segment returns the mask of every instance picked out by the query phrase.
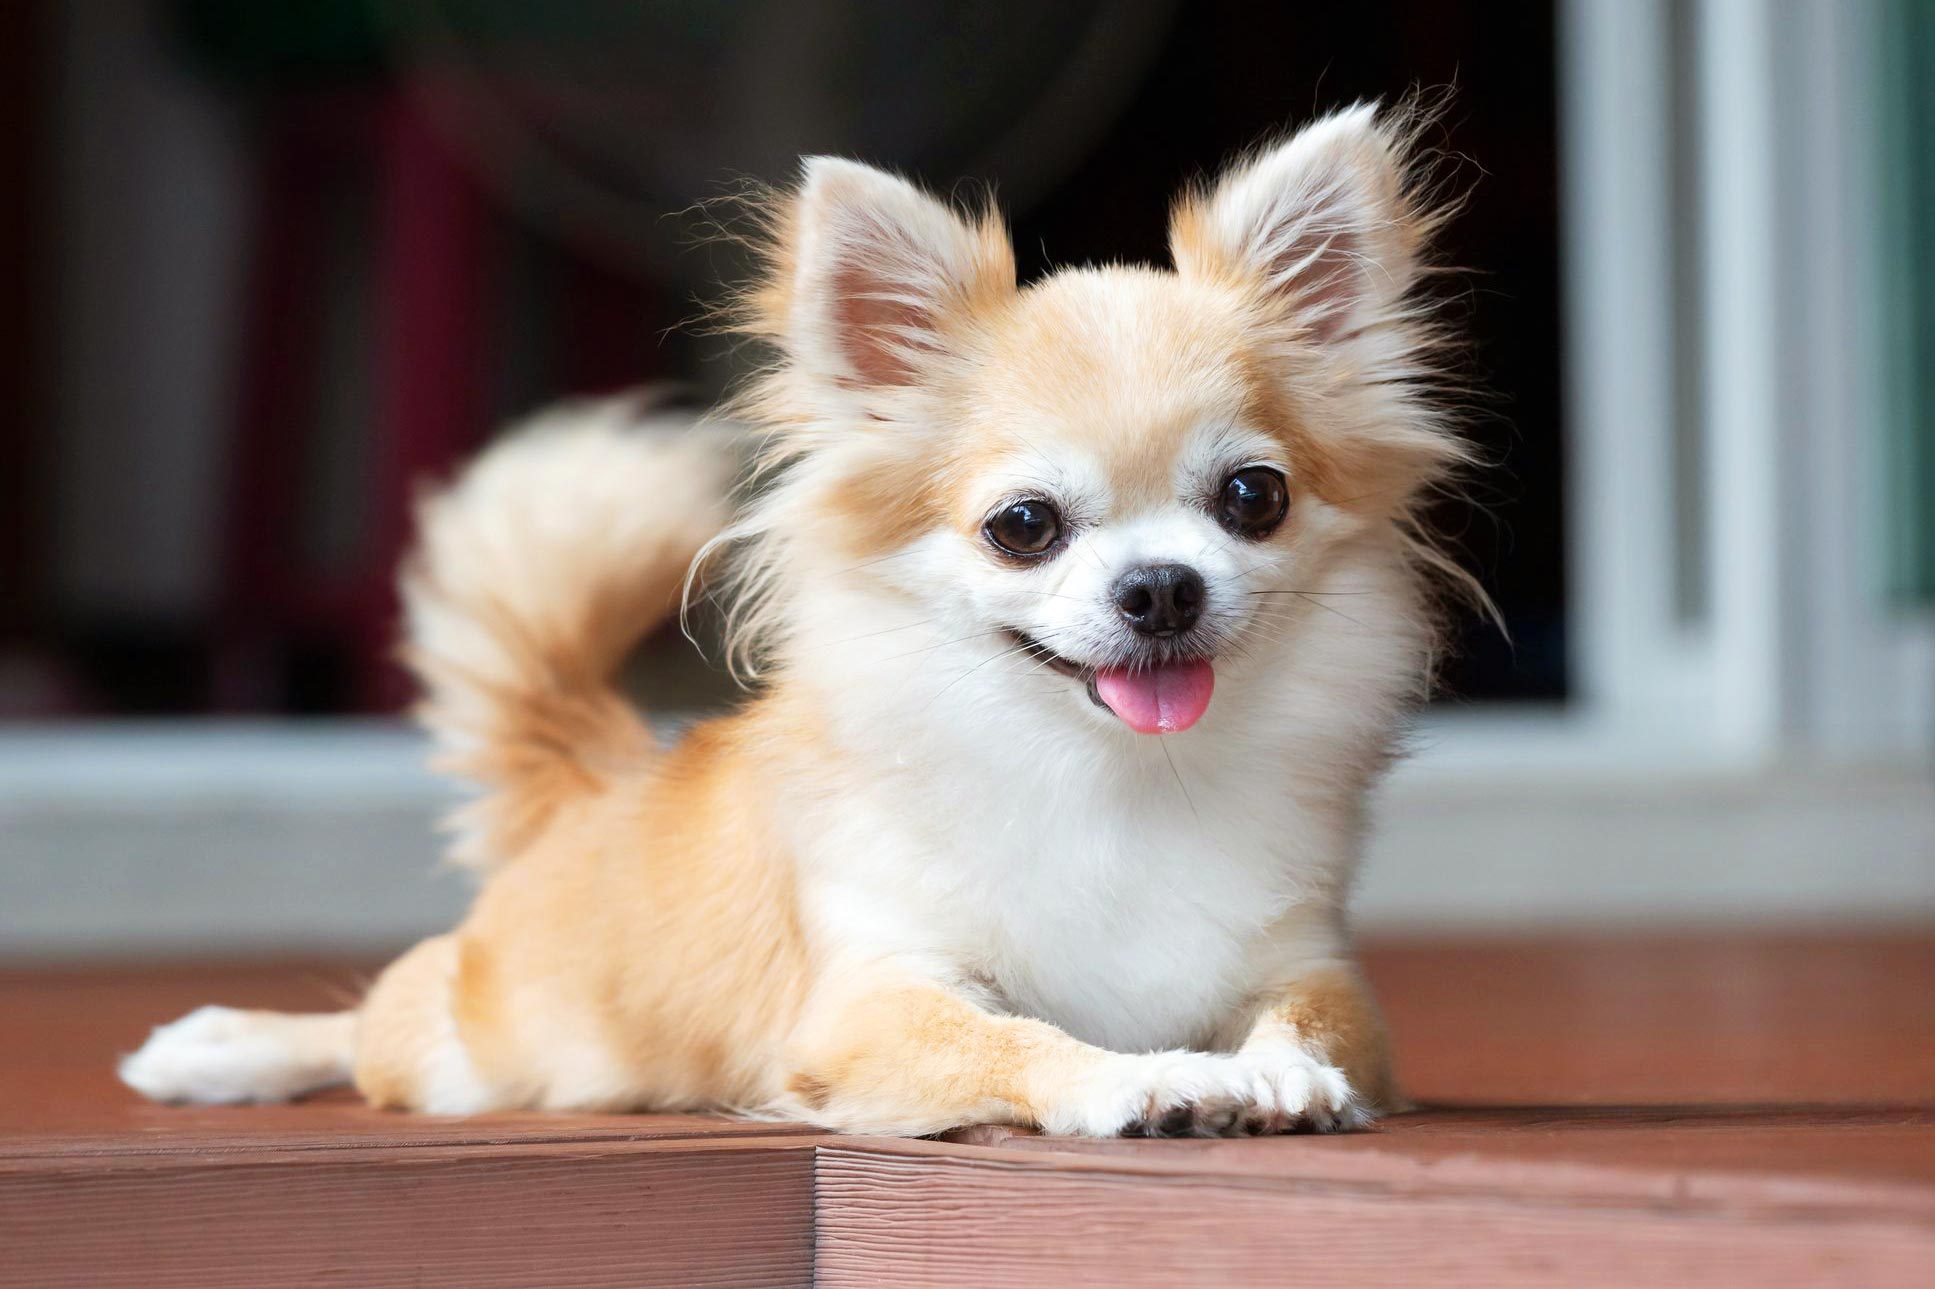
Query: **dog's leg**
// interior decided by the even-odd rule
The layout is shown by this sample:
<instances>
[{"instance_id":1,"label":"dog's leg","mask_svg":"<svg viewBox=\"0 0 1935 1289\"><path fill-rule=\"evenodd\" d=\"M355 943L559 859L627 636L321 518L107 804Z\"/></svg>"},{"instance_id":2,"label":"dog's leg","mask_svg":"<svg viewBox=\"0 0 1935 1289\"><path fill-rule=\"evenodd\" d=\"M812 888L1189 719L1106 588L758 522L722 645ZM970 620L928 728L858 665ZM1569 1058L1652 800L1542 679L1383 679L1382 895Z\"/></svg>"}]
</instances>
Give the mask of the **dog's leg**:
<instances>
[{"instance_id":1,"label":"dog's leg","mask_svg":"<svg viewBox=\"0 0 1935 1289\"><path fill-rule=\"evenodd\" d=\"M1393 1081L1386 1028L1368 985L1353 967L1333 963L1311 969L1260 997L1253 1022L1240 1050L1244 1055L1271 1055L1308 1062L1312 1079L1342 1089L1343 1109L1328 1116L1319 1108L1301 1123L1265 1119L1248 1122L1245 1129L1257 1133L1302 1126L1324 1131L1361 1127L1381 1113L1402 1109Z\"/></svg>"},{"instance_id":2,"label":"dog's leg","mask_svg":"<svg viewBox=\"0 0 1935 1289\"><path fill-rule=\"evenodd\" d=\"M224 1103L285 1101L349 1080L354 1038L356 1013L293 1014L206 1005L173 1022L156 1028L139 1050L120 1061L121 1080L152 1099L171 1102Z\"/></svg>"},{"instance_id":3,"label":"dog's leg","mask_svg":"<svg viewBox=\"0 0 1935 1289\"><path fill-rule=\"evenodd\" d=\"M1041 1021L991 1014L962 994L928 980L875 976L816 1001L789 1050L787 1087L790 1113L844 1131L923 1136L976 1122L1026 1123L1061 1135L1222 1135L1238 1132L1248 1120L1293 1120L1322 1089L1304 1076L1304 1061L1263 1054L1168 1052L1123 1055L1086 1044Z\"/></svg>"},{"instance_id":4,"label":"dog's leg","mask_svg":"<svg viewBox=\"0 0 1935 1289\"><path fill-rule=\"evenodd\" d=\"M353 1071L356 1088L376 1107L444 1114L465 1114L517 1107L517 1102L484 1079L457 1029L456 1011L459 950L456 934L427 938L384 969L361 1007Z\"/></svg>"}]
</instances>

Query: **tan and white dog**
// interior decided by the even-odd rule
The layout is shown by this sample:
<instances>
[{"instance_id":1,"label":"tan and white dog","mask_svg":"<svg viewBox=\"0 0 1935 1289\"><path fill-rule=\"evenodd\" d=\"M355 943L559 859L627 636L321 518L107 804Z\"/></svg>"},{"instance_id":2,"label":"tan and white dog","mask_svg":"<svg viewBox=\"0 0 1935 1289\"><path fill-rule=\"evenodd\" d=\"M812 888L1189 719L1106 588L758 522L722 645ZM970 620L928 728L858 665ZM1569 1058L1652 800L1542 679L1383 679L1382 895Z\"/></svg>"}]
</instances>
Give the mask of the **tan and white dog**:
<instances>
[{"instance_id":1,"label":"tan and white dog","mask_svg":"<svg viewBox=\"0 0 1935 1289\"><path fill-rule=\"evenodd\" d=\"M274 1100L350 1079L374 1105L419 1110L717 1108L873 1133L926 1134L989 1120L1072 1134L1259 1132L1353 1127L1395 1103L1384 1032L1353 958L1345 909L1373 787L1431 670L1434 588L1457 576L1417 533L1414 506L1466 456L1433 392L1438 333L1414 290L1437 218L1412 158L1409 118L1360 107L1326 118L1180 199L1169 226L1175 268L1074 268L1018 288L1009 237L992 213L963 214L886 172L820 158L772 209L766 275L744 301L743 323L778 355L740 406L770 442L764 489L729 523L726 454L706 435L656 433L618 403L553 414L494 447L422 511L422 549L404 572L409 654L446 767L487 790L460 815L456 857L487 875L468 919L399 958L352 1012L302 1017L207 1007L156 1031L121 1074L150 1097L189 1101ZM762 683L750 703L662 748L610 679L634 640L669 612L693 555L713 545L736 550L734 657Z\"/></svg>"}]
</instances>

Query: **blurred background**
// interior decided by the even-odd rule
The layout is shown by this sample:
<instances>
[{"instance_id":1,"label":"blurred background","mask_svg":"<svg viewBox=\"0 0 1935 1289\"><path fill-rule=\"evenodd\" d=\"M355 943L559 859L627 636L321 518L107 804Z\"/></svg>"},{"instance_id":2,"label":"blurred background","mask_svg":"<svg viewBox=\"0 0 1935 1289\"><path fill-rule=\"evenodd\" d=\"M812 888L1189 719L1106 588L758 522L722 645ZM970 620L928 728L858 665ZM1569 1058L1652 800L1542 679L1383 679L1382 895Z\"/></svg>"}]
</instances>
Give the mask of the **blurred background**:
<instances>
[{"instance_id":1,"label":"blurred background","mask_svg":"<svg viewBox=\"0 0 1935 1289\"><path fill-rule=\"evenodd\" d=\"M1375 928L1915 920L1935 915L1935 3L1920 0L1365 0L1349 5L698 0L89 0L0 6L0 956L383 947L449 920L466 889L437 871L429 823L448 791L424 774L389 651L409 496L517 415L559 397L671 381L697 405L730 387L745 357L687 324L745 267L715 240L704 204L749 180L788 181L802 153L839 152L905 170L937 187L991 180L1012 220L1024 276L1080 261L1158 260L1171 195L1257 139L1354 100L1456 86L1435 135L1471 200L1448 234L1446 306L1473 337L1468 374L1489 391L1473 430L1494 467L1435 518L1498 601L1511 635L1470 624L1387 797L1360 908ZM673 636L639 670L658 711L685 714L731 698L716 669Z\"/></svg>"}]
</instances>

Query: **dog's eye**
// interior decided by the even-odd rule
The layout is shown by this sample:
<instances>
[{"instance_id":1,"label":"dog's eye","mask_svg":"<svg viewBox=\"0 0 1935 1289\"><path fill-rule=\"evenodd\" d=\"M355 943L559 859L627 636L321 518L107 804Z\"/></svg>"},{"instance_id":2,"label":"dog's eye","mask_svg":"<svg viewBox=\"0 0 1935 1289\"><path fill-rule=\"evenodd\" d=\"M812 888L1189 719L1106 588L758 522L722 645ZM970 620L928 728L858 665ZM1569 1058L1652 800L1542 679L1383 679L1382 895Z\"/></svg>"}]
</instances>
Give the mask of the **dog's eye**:
<instances>
[{"instance_id":1,"label":"dog's eye","mask_svg":"<svg viewBox=\"0 0 1935 1289\"><path fill-rule=\"evenodd\" d=\"M1232 532L1249 538L1261 538L1275 529L1284 518L1288 504L1288 490L1283 476L1274 470L1263 467L1251 467L1237 471L1225 483L1220 501L1219 519Z\"/></svg>"},{"instance_id":2,"label":"dog's eye","mask_svg":"<svg viewBox=\"0 0 1935 1289\"><path fill-rule=\"evenodd\" d=\"M989 541L1006 553L1018 556L1033 556L1042 554L1054 545L1061 533L1061 519L1053 506L1042 500L1031 499L1012 503L996 513L986 523L984 531Z\"/></svg>"}]
</instances>

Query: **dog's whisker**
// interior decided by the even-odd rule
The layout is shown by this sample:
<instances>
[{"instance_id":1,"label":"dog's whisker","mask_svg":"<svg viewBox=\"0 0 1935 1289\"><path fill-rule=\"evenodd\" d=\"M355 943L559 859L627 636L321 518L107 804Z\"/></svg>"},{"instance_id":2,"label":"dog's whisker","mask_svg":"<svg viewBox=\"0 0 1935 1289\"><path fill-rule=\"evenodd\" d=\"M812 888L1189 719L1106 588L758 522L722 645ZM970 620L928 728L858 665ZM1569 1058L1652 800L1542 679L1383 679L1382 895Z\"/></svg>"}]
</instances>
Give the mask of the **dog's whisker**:
<instances>
[{"instance_id":1,"label":"dog's whisker","mask_svg":"<svg viewBox=\"0 0 1935 1289\"><path fill-rule=\"evenodd\" d=\"M1162 750L1177 785L1190 809L1192 816L1200 829L1201 818L1176 765L1174 758L1169 747L1169 740L1165 737L1158 737L1157 741Z\"/></svg>"},{"instance_id":2,"label":"dog's whisker","mask_svg":"<svg viewBox=\"0 0 1935 1289\"><path fill-rule=\"evenodd\" d=\"M961 644L988 635L1001 634L1001 628L991 628L964 636L935 643L918 649L876 660L882 664L916 656L953 645Z\"/></svg>"},{"instance_id":3,"label":"dog's whisker","mask_svg":"<svg viewBox=\"0 0 1935 1289\"><path fill-rule=\"evenodd\" d=\"M1299 593L1298 598L1355 625L1364 630L1370 630L1369 626L1358 619L1316 598Z\"/></svg>"},{"instance_id":4,"label":"dog's whisker","mask_svg":"<svg viewBox=\"0 0 1935 1289\"><path fill-rule=\"evenodd\" d=\"M922 710L929 708L956 685L989 664L1028 650L1027 644L1020 644L974 664L950 681L932 696Z\"/></svg>"},{"instance_id":5,"label":"dog's whisker","mask_svg":"<svg viewBox=\"0 0 1935 1289\"><path fill-rule=\"evenodd\" d=\"M940 619L931 618L922 621L900 625L818 644L813 647L813 651L830 648L933 625Z\"/></svg>"},{"instance_id":6,"label":"dog's whisker","mask_svg":"<svg viewBox=\"0 0 1935 1289\"><path fill-rule=\"evenodd\" d=\"M904 558L915 553L913 549L906 549L844 568L835 572L834 576L844 576L883 564L898 559Z\"/></svg>"}]
</instances>

